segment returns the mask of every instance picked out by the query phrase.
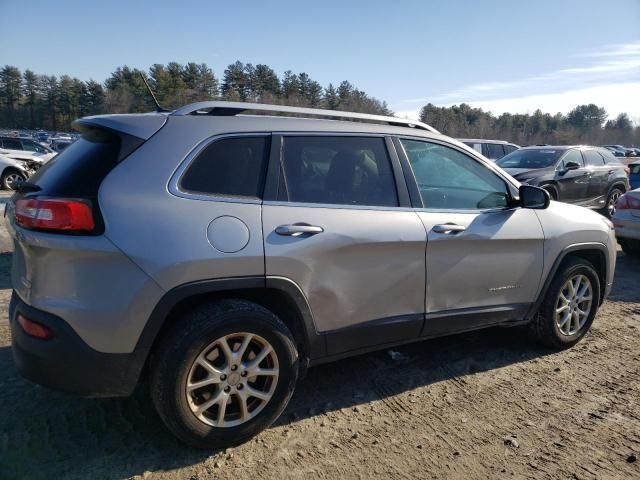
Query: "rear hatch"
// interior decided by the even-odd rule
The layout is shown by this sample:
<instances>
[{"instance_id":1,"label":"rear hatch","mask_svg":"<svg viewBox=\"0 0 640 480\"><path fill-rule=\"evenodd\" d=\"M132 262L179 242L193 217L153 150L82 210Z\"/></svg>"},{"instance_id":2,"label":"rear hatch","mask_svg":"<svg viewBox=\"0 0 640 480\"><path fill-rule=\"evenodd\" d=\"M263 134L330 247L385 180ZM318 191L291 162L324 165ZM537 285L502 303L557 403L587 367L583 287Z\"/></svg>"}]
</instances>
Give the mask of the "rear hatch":
<instances>
[{"instance_id":1,"label":"rear hatch","mask_svg":"<svg viewBox=\"0 0 640 480\"><path fill-rule=\"evenodd\" d=\"M46 288L41 288L38 295L53 298L49 291L53 288L62 289L65 277L74 277L74 271L82 268L82 264L95 257L106 258L120 254L103 235L105 226L98 202L98 192L101 184L114 167L140 146L164 124L166 117L160 114L154 128L140 129L135 121L130 122L132 127L127 129L127 123L121 120L118 126L120 130L114 129L114 117L141 117L121 115L88 118L79 121L74 125L82 134L81 138L43 166L26 182L18 186L15 193L7 204L5 215L7 228L14 240L14 250L12 272L13 287L23 300L29 302L35 290L36 283L47 283ZM51 284L52 268L60 280L60 285ZM131 135L132 129L141 136ZM73 289L72 285L67 282L67 288Z\"/></svg>"}]
</instances>

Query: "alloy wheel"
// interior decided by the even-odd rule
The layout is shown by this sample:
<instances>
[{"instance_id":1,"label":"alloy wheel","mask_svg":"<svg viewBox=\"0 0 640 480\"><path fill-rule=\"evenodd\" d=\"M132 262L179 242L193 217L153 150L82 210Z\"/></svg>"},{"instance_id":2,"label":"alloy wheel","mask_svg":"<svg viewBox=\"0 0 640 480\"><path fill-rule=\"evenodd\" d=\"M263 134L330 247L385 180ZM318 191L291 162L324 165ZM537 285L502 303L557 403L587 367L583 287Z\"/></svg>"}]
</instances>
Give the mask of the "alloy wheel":
<instances>
[{"instance_id":1,"label":"alloy wheel","mask_svg":"<svg viewBox=\"0 0 640 480\"><path fill-rule=\"evenodd\" d=\"M607 205L607 209L610 217L614 215L616 211L616 204L622 193L618 190L614 190L609 196L609 200Z\"/></svg>"},{"instance_id":2,"label":"alloy wheel","mask_svg":"<svg viewBox=\"0 0 640 480\"><path fill-rule=\"evenodd\" d=\"M279 375L278 358L274 349L268 341L258 335L244 332L226 335L209 344L196 358L188 374L185 389L188 404L192 412L200 421L215 427L234 427L249 421L262 411L274 394Z\"/></svg>"},{"instance_id":3,"label":"alloy wheel","mask_svg":"<svg viewBox=\"0 0 640 480\"><path fill-rule=\"evenodd\" d=\"M18 173L9 173L5 178L5 183L6 185L9 189L13 190L17 184L24 181L25 177Z\"/></svg>"},{"instance_id":4,"label":"alloy wheel","mask_svg":"<svg viewBox=\"0 0 640 480\"><path fill-rule=\"evenodd\" d=\"M558 296L555 307L554 319L558 328L563 335L570 336L579 332L587 321L592 308L593 290L591 282L587 276L579 274L573 276L567 280L561 289Z\"/></svg>"}]
</instances>

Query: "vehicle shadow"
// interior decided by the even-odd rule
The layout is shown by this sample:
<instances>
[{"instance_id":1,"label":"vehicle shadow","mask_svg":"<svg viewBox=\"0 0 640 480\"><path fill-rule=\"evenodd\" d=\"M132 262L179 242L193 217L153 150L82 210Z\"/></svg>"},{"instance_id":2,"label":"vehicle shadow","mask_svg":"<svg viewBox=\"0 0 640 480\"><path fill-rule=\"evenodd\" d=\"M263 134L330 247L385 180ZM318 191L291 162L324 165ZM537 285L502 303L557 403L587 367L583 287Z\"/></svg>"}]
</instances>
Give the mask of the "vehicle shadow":
<instances>
[{"instance_id":1,"label":"vehicle shadow","mask_svg":"<svg viewBox=\"0 0 640 480\"><path fill-rule=\"evenodd\" d=\"M142 388L129 399L84 399L53 392L22 379L15 369L9 347L2 347L0 353L0 478L128 478L148 471L169 470L196 464L205 460L217 451L200 451L183 446L166 430ZM550 352L527 340L518 330L497 328L488 330L421 342L406 346L369 354L310 369L306 377L299 382L298 388L288 408L277 422L276 427L289 424L327 412L385 399L411 389L428 387L438 382L534 359Z\"/></svg>"},{"instance_id":2,"label":"vehicle shadow","mask_svg":"<svg viewBox=\"0 0 640 480\"><path fill-rule=\"evenodd\" d=\"M0 252L0 289L8 289L12 288L11 281L11 270L12 258L13 252Z\"/></svg>"},{"instance_id":3,"label":"vehicle shadow","mask_svg":"<svg viewBox=\"0 0 640 480\"><path fill-rule=\"evenodd\" d=\"M613 288L608 298L610 301L626 302L636 304L640 301L640 297L636 288L630 288L637 284L640 274L640 256L632 256L620 251L617 252L616 270ZM639 309L636 313L640 313Z\"/></svg>"}]
</instances>

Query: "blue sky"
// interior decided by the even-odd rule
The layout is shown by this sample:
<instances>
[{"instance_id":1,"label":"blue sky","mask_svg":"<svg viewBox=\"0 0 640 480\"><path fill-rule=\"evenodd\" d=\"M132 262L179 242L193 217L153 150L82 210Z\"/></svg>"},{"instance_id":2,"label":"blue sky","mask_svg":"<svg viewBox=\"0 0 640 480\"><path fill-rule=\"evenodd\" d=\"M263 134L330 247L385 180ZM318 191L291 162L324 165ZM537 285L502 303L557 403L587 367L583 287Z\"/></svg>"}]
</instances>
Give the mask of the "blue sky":
<instances>
[{"instance_id":1,"label":"blue sky","mask_svg":"<svg viewBox=\"0 0 640 480\"><path fill-rule=\"evenodd\" d=\"M287 69L307 73L324 85L347 79L371 95L387 101L397 114L411 116L428 101L441 106L464 102L494 111L530 112L538 108L552 112L565 112L577 104L593 102L605 107L613 115L625 110L640 124L640 0L537 0L532 2L499 0L389 1L254 1L234 2L182 0L176 1L58 1L0 0L0 63L48 74L66 73L84 79L104 80L118 65L147 68L153 63L206 61L220 78L226 65L236 60L268 64L280 74Z\"/></svg>"}]
</instances>

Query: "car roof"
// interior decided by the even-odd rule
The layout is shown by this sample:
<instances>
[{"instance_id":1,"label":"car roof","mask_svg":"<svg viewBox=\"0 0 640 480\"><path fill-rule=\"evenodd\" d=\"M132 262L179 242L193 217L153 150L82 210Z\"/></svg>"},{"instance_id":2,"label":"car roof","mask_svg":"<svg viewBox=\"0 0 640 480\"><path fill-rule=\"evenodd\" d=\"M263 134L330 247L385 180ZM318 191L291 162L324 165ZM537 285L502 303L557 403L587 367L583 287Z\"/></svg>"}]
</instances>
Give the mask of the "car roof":
<instances>
[{"instance_id":1,"label":"car roof","mask_svg":"<svg viewBox=\"0 0 640 480\"><path fill-rule=\"evenodd\" d=\"M190 121L197 118L199 122L208 122L216 126L232 125L241 132L256 128L265 131L283 131L287 130L304 131L368 132L411 135L430 133L441 136L433 127L418 121L386 116L340 111L250 103L213 101L190 104L171 112L160 112L141 114L122 114L85 117L74 122L74 126L80 129L84 127L97 126L111 129L146 139L155 133L168 121ZM219 128L220 133L224 132L225 128ZM255 114L261 112L265 114Z\"/></svg>"},{"instance_id":2,"label":"car roof","mask_svg":"<svg viewBox=\"0 0 640 480\"><path fill-rule=\"evenodd\" d=\"M478 139L460 138L456 138L458 141L463 142L485 143L507 144L512 145L517 145L511 142L501 140L485 139Z\"/></svg>"}]
</instances>

